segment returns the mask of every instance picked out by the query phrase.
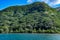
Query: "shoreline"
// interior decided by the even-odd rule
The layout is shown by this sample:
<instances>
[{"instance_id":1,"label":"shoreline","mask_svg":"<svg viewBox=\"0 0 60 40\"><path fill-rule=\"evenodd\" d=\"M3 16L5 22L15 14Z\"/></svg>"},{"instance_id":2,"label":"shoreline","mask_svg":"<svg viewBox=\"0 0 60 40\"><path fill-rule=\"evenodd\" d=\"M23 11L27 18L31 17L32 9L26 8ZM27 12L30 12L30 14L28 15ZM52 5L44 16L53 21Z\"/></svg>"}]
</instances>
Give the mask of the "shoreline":
<instances>
[{"instance_id":1,"label":"shoreline","mask_svg":"<svg viewBox=\"0 0 60 40\"><path fill-rule=\"evenodd\" d=\"M60 33L0 33L1 34L60 34Z\"/></svg>"}]
</instances>

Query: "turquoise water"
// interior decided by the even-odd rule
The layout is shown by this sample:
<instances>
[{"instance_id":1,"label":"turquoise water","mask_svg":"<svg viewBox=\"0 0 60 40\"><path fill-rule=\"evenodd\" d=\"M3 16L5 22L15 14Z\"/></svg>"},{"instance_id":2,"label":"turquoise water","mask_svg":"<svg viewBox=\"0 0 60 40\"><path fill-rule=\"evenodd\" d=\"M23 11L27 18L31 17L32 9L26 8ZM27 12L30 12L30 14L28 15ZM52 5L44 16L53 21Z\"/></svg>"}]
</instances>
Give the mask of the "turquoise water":
<instances>
[{"instance_id":1,"label":"turquoise water","mask_svg":"<svg viewBox=\"0 0 60 40\"><path fill-rule=\"evenodd\" d=\"M60 34L0 34L0 40L60 40Z\"/></svg>"}]
</instances>

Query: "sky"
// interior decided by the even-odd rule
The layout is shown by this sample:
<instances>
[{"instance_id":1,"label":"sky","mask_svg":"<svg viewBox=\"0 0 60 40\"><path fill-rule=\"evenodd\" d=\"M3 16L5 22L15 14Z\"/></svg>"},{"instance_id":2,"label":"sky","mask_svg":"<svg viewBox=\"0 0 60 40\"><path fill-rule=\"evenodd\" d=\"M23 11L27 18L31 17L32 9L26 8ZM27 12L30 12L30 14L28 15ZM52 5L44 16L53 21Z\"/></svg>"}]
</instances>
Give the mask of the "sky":
<instances>
[{"instance_id":1,"label":"sky","mask_svg":"<svg viewBox=\"0 0 60 40\"><path fill-rule=\"evenodd\" d=\"M0 0L0 10L2 10L10 6L13 6L20 5L18 6L30 4L34 2L38 2L36 1L41 2L45 2L46 3L50 6L54 8L59 7L60 7L60 0Z\"/></svg>"}]
</instances>

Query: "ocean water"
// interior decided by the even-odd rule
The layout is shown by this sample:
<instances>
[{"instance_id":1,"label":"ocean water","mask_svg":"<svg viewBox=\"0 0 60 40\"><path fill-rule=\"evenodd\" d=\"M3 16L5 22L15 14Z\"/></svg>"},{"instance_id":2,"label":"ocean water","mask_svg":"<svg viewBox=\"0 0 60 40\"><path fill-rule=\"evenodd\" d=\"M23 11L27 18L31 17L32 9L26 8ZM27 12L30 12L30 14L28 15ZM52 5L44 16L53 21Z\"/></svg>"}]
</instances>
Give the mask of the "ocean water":
<instances>
[{"instance_id":1,"label":"ocean water","mask_svg":"<svg viewBox=\"0 0 60 40\"><path fill-rule=\"evenodd\" d=\"M0 34L0 40L60 40L60 34L26 34L28 33L22 34L23 33L19 34L18 33L14 34Z\"/></svg>"}]
</instances>

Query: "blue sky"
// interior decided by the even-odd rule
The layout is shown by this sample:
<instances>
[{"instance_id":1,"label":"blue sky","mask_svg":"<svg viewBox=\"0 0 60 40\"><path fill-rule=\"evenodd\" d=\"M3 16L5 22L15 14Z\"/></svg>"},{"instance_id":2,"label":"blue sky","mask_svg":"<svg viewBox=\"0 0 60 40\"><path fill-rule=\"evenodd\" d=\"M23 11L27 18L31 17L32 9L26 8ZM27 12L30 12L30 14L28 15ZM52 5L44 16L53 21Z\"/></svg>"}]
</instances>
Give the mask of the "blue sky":
<instances>
[{"instance_id":1,"label":"blue sky","mask_svg":"<svg viewBox=\"0 0 60 40\"><path fill-rule=\"evenodd\" d=\"M28 4L39 1L40 2L44 2L48 4L49 6L54 7L59 7L60 5L60 0L0 0L0 10L1 10L10 6L19 5L24 5Z\"/></svg>"}]
</instances>

